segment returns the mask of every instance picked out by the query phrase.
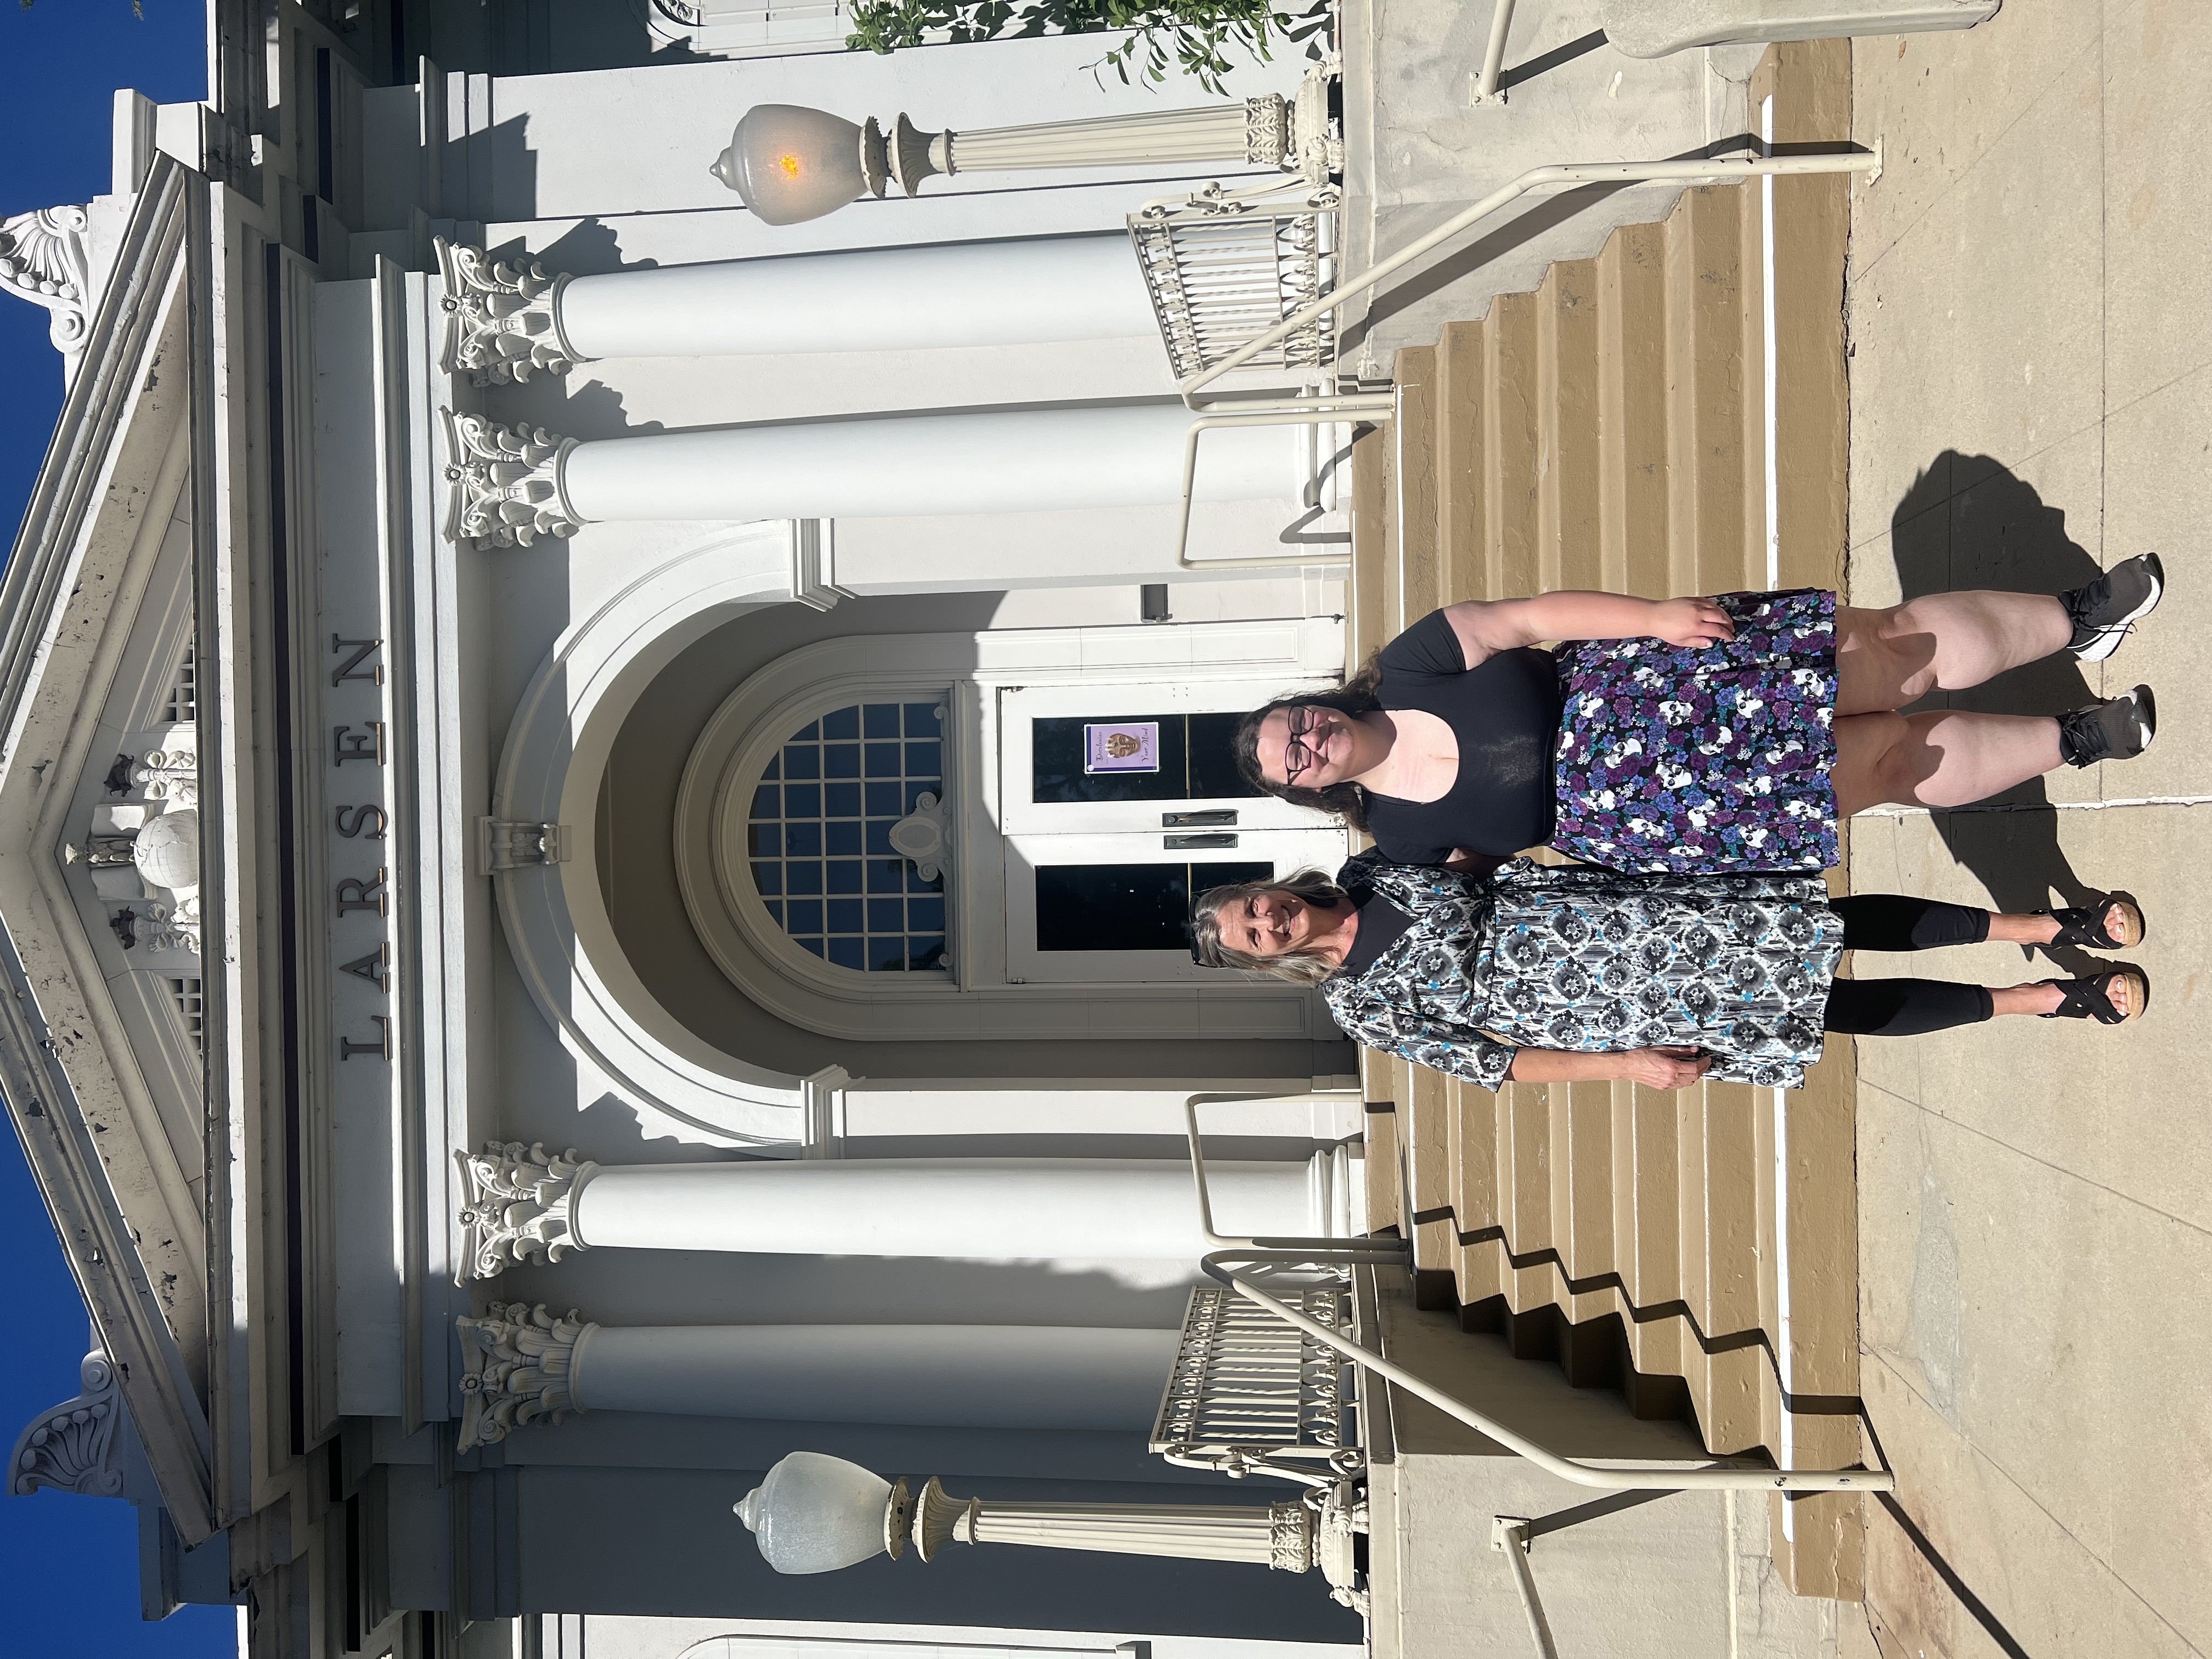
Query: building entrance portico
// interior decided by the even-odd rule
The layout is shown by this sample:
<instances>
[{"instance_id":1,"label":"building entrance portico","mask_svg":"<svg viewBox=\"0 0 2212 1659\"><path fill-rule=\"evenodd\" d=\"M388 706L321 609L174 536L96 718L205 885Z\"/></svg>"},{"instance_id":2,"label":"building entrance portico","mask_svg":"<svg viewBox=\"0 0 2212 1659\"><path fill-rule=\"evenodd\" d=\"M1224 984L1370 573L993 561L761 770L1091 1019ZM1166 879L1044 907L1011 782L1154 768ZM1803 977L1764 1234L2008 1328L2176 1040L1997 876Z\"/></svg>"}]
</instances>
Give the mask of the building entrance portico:
<instances>
[{"instance_id":1,"label":"building entrance portico","mask_svg":"<svg viewBox=\"0 0 2212 1659\"><path fill-rule=\"evenodd\" d=\"M0 764L9 1033L9 1101L56 1176L114 1383L128 1399L108 1470L145 1509L149 1607L251 1596L255 1659L470 1656L472 1628L556 1606L790 1611L821 1590L771 1580L731 1506L799 1444L1054 1501L1174 1505L1210 1479L1145 1449L1206 1238L1180 1133L1193 1092L1300 1099L1221 1113L1217 1224L1249 1234L1340 1235L1359 1228L1349 1049L1307 990L1193 969L1183 936L1191 895L1218 879L1337 861L1345 836L1243 786L1227 739L1241 707L1333 676L1344 639L1333 544L1308 568L1188 580L1169 550L1187 422L1120 219L1161 187L1156 169L1070 184L1041 173L1001 204L963 185L770 247L721 185L702 204L642 189L634 152L747 100L879 67L858 55L634 68L612 105L605 69L504 77L367 62L363 42L277 0L245 179L139 141L217 119L210 106L125 124L113 194L86 210L88 337L53 499L105 502L89 525L44 509L10 568L4 701L24 711ZM1246 1611L1234 1564L948 1564L915 1604L902 1582L836 1589L841 1608L944 1620L1146 1619L1201 1634L1303 1636L1338 1612L1304 1585ZM1209 451L1200 514L1237 558L1336 533L1304 434L1268 431ZM986 126L1048 119L1058 100L1016 78L971 106ZM573 281L463 252L555 247L577 255ZM496 107L538 162L525 190L483 122ZM1028 53L1074 75L1070 46Z\"/></svg>"}]
</instances>

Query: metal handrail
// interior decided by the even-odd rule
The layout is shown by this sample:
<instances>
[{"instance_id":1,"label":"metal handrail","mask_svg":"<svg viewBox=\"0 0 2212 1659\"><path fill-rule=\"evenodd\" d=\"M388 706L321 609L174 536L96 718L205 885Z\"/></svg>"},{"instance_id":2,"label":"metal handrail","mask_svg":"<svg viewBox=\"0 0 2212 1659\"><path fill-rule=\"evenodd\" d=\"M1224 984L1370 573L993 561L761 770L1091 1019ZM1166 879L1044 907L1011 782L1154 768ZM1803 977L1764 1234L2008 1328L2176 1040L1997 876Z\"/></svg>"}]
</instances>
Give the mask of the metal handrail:
<instances>
[{"instance_id":1,"label":"metal handrail","mask_svg":"<svg viewBox=\"0 0 2212 1659\"><path fill-rule=\"evenodd\" d=\"M1482 103L1504 101L1504 95L1499 90L1508 35L1516 9L1516 0L1497 0L1474 102Z\"/></svg>"},{"instance_id":2,"label":"metal handrail","mask_svg":"<svg viewBox=\"0 0 2212 1659\"><path fill-rule=\"evenodd\" d=\"M1316 1340L1325 1343L1365 1369L1385 1378L1561 1480L1583 1486L1618 1491L1766 1490L1792 1492L1893 1492L1896 1477L1887 1469L1786 1470L1747 1465L1718 1464L1689 1469L1588 1462L1556 1453L1415 1375L1375 1351L1311 1319L1237 1275L1224 1263L1304 1265L1322 1255L1350 1261L1358 1254L1352 1245L1390 1242L1330 1240L1325 1251L1304 1243L1293 1247L1219 1250L1201 1259L1202 1270ZM1403 1259L1394 1243L1386 1255L1393 1263Z\"/></svg>"},{"instance_id":3,"label":"metal handrail","mask_svg":"<svg viewBox=\"0 0 2212 1659\"><path fill-rule=\"evenodd\" d=\"M1406 1265L1411 1259L1411 1241L1334 1237L1231 1239L1214 1228L1197 1112L1200 1105L1231 1101L1300 1103L1340 1098L1342 1093L1307 1092L1291 1095L1194 1094L1186 1100L1187 1132L1203 1232L1208 1242L1226 1246L1200 1259L1205 1273L1298 1329L1565 1481L1583 1486L1620 1491L1773 1490L1785 1492L1887 1492L1895 1490L1895 1475L1885 1469L1790 1470L1723 1463L1689 1470L1579 1461L1553 1451L1407 1370L1374 1350L1297 1310L1230 1271L1226 1262L1296 1267L1331 1261L1347 1265Z\"/></svg>"},{"instance_id":4,"label":"metal handrail","mask_svg":"<svg viewBox=\"0 0 2212 1659\"><path fill-rule=\"evenodd\" d=\"M1281 339L1375 287L1532 190L1596 183L1716 182L1760 177L1851 173L1879 175L1882 155L1878 143L1873 149L1750 158L1549 164L1529 170L1340 287L1297 311L1214 364L1180 382L1178 390L1187 407L1197 416L1188 433L1176 555L1179 568L1196 571L1349 562L1349 553L1297 553L1223 560L1190 559L1188 550L1199 437L1214 426L1279 424L1330 424L1346 420L1386 421L1395 415L1393 392L1319 393L1224 406L1218 401L1201 403L1197 395L1220 378L1249 362Z\"/></svg>"}]
</instances>

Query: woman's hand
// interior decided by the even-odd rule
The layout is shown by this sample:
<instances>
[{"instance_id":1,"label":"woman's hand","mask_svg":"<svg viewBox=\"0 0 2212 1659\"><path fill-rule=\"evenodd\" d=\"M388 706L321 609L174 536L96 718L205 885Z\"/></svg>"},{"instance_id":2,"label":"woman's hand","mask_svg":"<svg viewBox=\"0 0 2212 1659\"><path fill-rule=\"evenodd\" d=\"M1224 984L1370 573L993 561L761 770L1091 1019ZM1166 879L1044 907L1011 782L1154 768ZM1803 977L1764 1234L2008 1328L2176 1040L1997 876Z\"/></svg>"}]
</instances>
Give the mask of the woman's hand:
<instances>
[{"instance_id":1,"label":"woman's hand","mask_svg":"<svg viewBox=\"0 0 2212 1659\"><path fill-rule=\"evenodd\" d=\"M1618 1078L1655 1089L1670 1091L1687 1087L1698 1081L1711 1066L1711 1058L1692 1048L1658 1047L1626 1051L1613 1056L1619 1063Z\"/></svg>"},{"instance_id":2,"label":"woman's hand","mask_svg":"<svg viewBox=\"0 0 2212 1659\"><path fill-rule=\"evenodd\" d=\"M1682 647L1706 647L1734 638L1734 622L1723 608L1710 599L1697 598L1656 601L1651 604L1649 634L1672 645Z\"/></svg>"}]
</instances>

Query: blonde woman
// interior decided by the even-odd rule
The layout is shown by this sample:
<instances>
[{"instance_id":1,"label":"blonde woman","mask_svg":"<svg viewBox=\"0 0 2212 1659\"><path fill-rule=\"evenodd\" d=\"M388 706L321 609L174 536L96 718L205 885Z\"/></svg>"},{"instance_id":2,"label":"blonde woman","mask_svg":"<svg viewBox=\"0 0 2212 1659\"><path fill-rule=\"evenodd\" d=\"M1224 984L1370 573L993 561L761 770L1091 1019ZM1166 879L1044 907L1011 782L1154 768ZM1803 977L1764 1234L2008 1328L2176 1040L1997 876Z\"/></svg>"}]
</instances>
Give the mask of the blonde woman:
<instances>
[{"instance_id":1,"label":"blonde woman","mask_svg":"<svg viewBox=\"0 0 2212 1659\"><path fill-rule=\"evenodd\" d=\"M2148 981L2126 965L2086 978L1992 988L1920 979L1838 979L1844 950L1916 951L1985 940L2123 950L2142 942L2145 919L2133 902L2106 894L2087 908L2014 915L1887 894L1831 898L1820 878L1804 876L1632 874L1514 860L1486 872L1395 865L1364 854L1330 880L1318 872L1209 890L1194 906L1194 950L1200 961L1319 986L1339 1025L1357 1042L1494 1090L1507 1079L1534 1082L1621 1079L1674 1090L1702 1078L1795 1088L1822 1052L1824 1032L1911 1036L2016 1014L2125 1023L2147 1006Z\"/></svg>"}]
</instances>

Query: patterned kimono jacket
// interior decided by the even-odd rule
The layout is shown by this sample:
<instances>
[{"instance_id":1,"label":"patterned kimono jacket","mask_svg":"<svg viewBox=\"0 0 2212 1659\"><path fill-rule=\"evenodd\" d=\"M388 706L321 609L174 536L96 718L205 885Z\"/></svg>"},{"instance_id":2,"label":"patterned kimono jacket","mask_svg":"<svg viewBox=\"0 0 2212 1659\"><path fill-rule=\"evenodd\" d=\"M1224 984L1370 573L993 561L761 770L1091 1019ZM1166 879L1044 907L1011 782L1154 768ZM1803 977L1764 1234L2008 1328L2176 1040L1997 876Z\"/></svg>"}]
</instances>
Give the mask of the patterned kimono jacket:
<instances>
[{"instance_id":1,"label":"patterned kimono jacket","mask_svg":"<svg viewBox=\"0 0 2212 1659\"><path fill-rule=\"evenodd\" d=\"M1321 988L1340 1026L1358 1042L1494 1090L1503 1083L1521 1047L1600 1053L1668 1045L1694 1048L1713 1057L1711 1079L1794 1088L1822 1051L1824 1008L1842 949L1842 925L1818 876L1625 874L1590 866L1547 866L1516 858L1486 877L1374 861L1370 854L1349 866L1340 881L1371 887L1412 918L1413 924L1363 973L1333 976Z\"/></svg>"}]
</instances>

